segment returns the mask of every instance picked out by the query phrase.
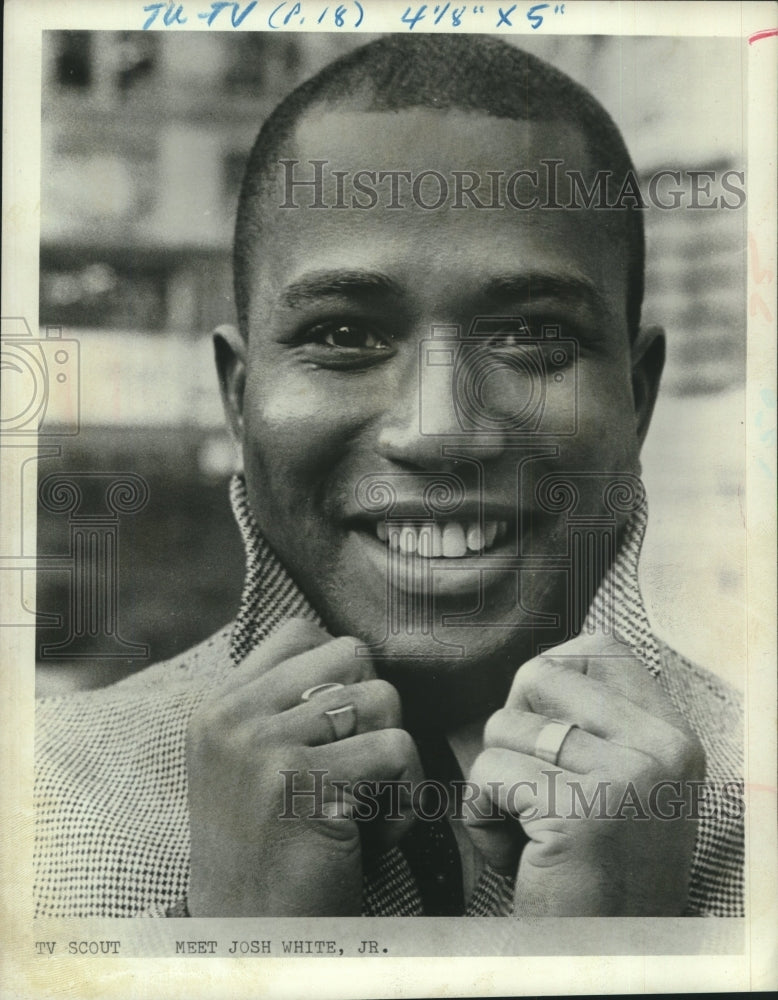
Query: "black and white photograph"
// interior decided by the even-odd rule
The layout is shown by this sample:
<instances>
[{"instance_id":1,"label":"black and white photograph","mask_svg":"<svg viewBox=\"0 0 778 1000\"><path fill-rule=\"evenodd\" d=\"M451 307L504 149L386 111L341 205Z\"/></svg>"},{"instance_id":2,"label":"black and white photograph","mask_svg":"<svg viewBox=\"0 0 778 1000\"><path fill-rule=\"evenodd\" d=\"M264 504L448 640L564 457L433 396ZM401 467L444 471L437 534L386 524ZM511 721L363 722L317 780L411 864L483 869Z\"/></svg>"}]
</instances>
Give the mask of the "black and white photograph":
<instances>
[{"instance_id":1,"label":"black and white photograph","mask_svg":"<svg viewBox=\"0 0 778 1000\"><path fill-rule=\"evenodd\" d=\"M98 996L157 996L152 959L172 959L169 996L292 996L297 988L340 997L768 989L775 984L775 587L775 5L610 4L182 3L10 7L6 112L2 372L4 725L10 726L3 856L17 962L7 980L45 997L85 978Z\"/></svg>"}]
</instances>

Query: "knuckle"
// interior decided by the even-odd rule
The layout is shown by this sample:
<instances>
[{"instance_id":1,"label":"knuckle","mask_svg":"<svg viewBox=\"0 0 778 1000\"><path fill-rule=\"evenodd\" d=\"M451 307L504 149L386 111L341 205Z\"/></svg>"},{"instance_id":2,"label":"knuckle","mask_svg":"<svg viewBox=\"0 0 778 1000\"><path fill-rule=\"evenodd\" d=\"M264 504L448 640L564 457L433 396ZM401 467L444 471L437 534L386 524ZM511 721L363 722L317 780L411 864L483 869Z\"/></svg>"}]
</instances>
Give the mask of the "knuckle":
<instances>
[{"instance_id":1,"label":"knuckle","mask_svg":"<svg viewBox=\"0 0 778 1000\"><path fill-rule=\"evenodd\" d=\"M521 687L529 687L536 684L547 668L550 662L548 658L538 656L528 661L521 666L517 674L517 685Z\"/></svg>"},{"instance_id":2,"label":"knuckle","mask_svg":"<svg viewBox=\"0 0 778 1000\"><path fill-rule=\"evenodd\" d=\"M485 748L476 758L471 769L470 776L470 780L479 786L485 786L488 779L494 777L495 771L495 752L493 748Z\"/></svg>"},{"instance_id":3,"label":"knuckle","mask_svg":"<svg viewBox=\"0 0 778 1000\"><path fill-rule=\"evenodd\" d=\"M705 777L706 765L706 756L701 743L695 734L684 736L675 754L675 764L678 771L688 778L701 780Z\"/></svg>"},{"instance_id":4,"label":"knuckle","mask_svg":"<svg viewBox=\"0 0 778 1000\"><path fill-rule=\"evenodd\" d=\"M368 682L373 697L380 712L391 724L391 728L397 726L401 719L401 703L399 694L394 686L382 679L376 679Z\"/></svg>"},{"instance_id":5,"label":"knuckle","mask_svg":"<svg viewBox=\"0 0 778 1000\"><path fill-rule=\"evenodd\" d=\"M384 730L384 739L386 743L388 753L392 760L399 763L403 763L416 758L417 754L416 746L414 741L410 734L406 730L398 728Z\"/></svg>"},{"instance_id":6,"label":"knuckle","mask_svg":"<svg viewBox=\"0 0 778 1000\"><path fill-rule=\"evenodd\" d=\"M570 669L564 662L543 655L528 665L530 669L524 679L520 690L524 703L524 707L536 713L553 716L552 706L559 696L560 692L564 692L569 677Z\"/></svg>"},{"instance_id":7,"label":"knuckle","mask_svg":"<svg viewBox=\"0 0 778 1000\"><path fill-rule=\"evenodd\" d=\"M348 670L348 674L346 678L356 682L375 679L376 675L370 656L363 655L357 650L365 644L360 640L351 636L340 636L329 644L330 650L334 651L336 659L340 665Z\"/></svg>"},{"instance_id":8,"label":"knuckle","mask_svg":"<svg viewBox=\"0 0 778 1000\"><path fill-rule=\"evenodd\" d=\"M502 741L502 735L505 731L507 721L508 713L506 709L500 709L491 715L487 721L484 730L483 740L485 748L496 746Z\"/></svg>"},{"instance_id":9,"label":"knuckle","mask_svg":"<svg viewBox=\"0 0 778 1000\"><path fill-rule=\"evenodd\" d=\"M571 670L575 669L571 665L571 658L557 655L554 655L554 650L537 658L537 666L533 678L538 687L563 676L569 677Z\"/></svg>"},{"instance_id":10,"label":"knuckle","mask_svg":"<svg viewBox=\"0 0 778 1000\"><path fill-rule=\"evenodd\" d=\"M520 666L514 678L508 700L509 704L528 700L529 694L535 687L544 665L540 661L541 657L535 657Z\"/></svg>"},{"instance_id":11,"label":"knuckle","mask_svg":"<svg viewBox=\"0 0 778 1000\"><path fill-rule=\"evenodd\" d=\"M518 686L526 692L542 692L544 688L555 683L561 677L568 674L570 668L563 659L555 657L551 652L537 657L527 662L519 671L517 677Z\"/></svg>"},{"instance_id":12,"label":"knuckle","mask_svg":"<svg viewBox=\"0 0 778 1000\"><path fill-rule=\"evenodd\" d=\"M364 643L359 640L350 638L349 641L351 645L349 654L356 670L356 674L361 680L366 681L375 680L377 675L371 656L359 652L359 649L363 647Z\"/></svg>"}]
</instances>

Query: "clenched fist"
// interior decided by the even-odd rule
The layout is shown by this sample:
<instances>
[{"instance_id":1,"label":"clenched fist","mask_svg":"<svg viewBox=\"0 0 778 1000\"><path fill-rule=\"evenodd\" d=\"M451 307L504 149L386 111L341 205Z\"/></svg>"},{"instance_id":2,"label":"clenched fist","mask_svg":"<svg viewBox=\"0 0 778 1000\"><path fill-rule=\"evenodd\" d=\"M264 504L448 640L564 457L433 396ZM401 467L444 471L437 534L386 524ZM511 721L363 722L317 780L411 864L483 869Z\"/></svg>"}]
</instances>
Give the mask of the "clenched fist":
<instances>
[{"instance_id":1,"label":"clenched fist","mask_svg":"<svg viewBox=\"0 0 778 1000\"><path fill-rule=\"evenodd\" d=\"M681 789L704 778L704 755L697 739L657 682L626 646L604 636L580 637L531 660L519 668L505 706L489 718L484 733L484 749L474 763L470 779L480 790L467 824L474 843L497 869L513 875L518 860L514 912L518 915L678 915L684 911L697 824L685 814L670 820L666 808L655 808L658 789ZM551 720L573 724L550 763L537 739ZM505 824L481 821L496 806L523 828L524 838ZM564 736L564 729L553 727L548 733Z\"/></svg>"},{"instance_id":2,"label":"clenched fist","mask_svg":"<svg viewBox=\"0 0 778 1000\"><path fill-rule=\"evenodd\" d=\"M334 807L343 794L333 782L420 780L421 770L414 741L401 727L399 697L390 683L377 679L368 659L355 657L355 638L332 639L312 622L292 620L251 653L227 682L191 717L187 747L191 844L191 871L188 904L192 916L275 916L360 915L362 888L362 842L358 823ZM304 803L297 818L281 818L286 808L284 771L300 772L294 787L300 789L312 771L323 771L323 810ZM330 721L325 712L353 704L346 716L353 733ZM386 842L401 838L411 821L385 823ZM300 701L306 690L326 683L346 686L321 690L307 701ZM312 818L311 814L324 811L326 818Z\"/></svg>"}]
</instances>

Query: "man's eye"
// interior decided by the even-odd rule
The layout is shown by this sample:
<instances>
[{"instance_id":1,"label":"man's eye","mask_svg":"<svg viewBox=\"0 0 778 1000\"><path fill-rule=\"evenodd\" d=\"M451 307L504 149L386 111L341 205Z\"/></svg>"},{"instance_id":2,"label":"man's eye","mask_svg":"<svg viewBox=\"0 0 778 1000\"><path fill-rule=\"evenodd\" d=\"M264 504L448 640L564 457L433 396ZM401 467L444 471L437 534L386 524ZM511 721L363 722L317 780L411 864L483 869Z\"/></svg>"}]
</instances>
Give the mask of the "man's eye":
<instances>
[{"instance_id":1,"label":"man's eye","mask_svg":"<svg viewBox=\"0 0 778 1000\"><path fill-rule=\"evenodd\" d=\"M369 328L348 324L339 324L341 325L318 328L312 331L311 339L331 347L343 350L370 350L374 351L391 350L391 345L388 340Z\"/></svg>"}]
</instances>

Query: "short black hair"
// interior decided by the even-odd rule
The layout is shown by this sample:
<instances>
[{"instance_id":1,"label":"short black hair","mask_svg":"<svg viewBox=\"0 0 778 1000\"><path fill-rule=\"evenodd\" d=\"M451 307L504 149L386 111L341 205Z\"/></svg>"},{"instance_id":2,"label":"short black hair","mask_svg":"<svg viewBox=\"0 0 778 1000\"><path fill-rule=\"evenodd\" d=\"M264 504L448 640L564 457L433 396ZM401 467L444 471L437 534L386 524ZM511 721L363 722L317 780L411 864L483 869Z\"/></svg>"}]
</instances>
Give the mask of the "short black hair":
<instances>
[{"instance_id":1,"label":"short black hair","mask_svg":"<svg viewBox=\"0 0 778 1000\"><path fill-rule=\"evenodd\" d=\"M280 156L283 143L292 135L302 117L317 105L351 104L365 111L397 111L416 107L477 111L494 117L525 121L563 122L583 132L588 154L597 167L609 169L619 178L635 172L621 133L607 112L587 90L550 64L504 41L481 35L388 35L358 48L329 64L286 97L265 121L248 158L238 204L233 251L235 301L241 333L247 336L250 284L254 251L261 244L262 206L274 160ZM627 295L627 325L631 340L638 332L644 289L645 238L641 209L630 205L618 211L624 217L628 262Z\"/></svg>"}]
</instances>

